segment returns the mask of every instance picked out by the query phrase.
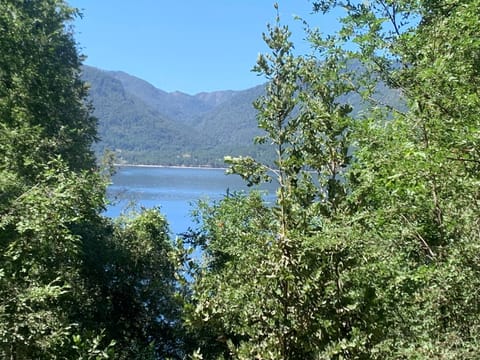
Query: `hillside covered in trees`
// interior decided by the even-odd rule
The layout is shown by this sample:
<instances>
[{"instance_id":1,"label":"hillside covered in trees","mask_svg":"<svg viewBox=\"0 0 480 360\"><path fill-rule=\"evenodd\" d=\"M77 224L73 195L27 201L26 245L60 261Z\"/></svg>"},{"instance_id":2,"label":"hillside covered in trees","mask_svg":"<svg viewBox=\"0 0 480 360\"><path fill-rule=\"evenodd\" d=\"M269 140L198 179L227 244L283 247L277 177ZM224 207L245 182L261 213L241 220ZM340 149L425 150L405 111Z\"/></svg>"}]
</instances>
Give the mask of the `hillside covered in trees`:
<instances>
[{"instance_id":1,"label":"hillside covered in trees","mask_svg":"<svg viewBox=\"0 0 480 360\"><path fill-rule=\"evenodd\" d=\"M146 210L114 220L101 216L107 203L105 193L112 167L95 160L92 146L97 138L97 122L89 105L87 87L81 78L82 66L69 23L78 13L61 0L4 0L0 2L0 353L1 359L476 359L480 350L480 170L480 43L479 28L480 0L418 1L311 1L320 23L323 13L344 9L340 32L325 35L307 26L307 34L316 56L293 55L289 31L278 16L267 28L263 38L271 51L259 57L254 70L266 78L265 91L253 102L260 134L255 140L274 153L274 164L253 156L228 157L229 171L252 183L271 181L277 184L276 204L266 206L260 194L228 194L217 203L199 203L194 213L199 225L176 239L170 239L166 218L157 210ZM103 99L119 100L133 108L142 107L149 96L146 84L134 80L127 87L125 73L103 74L89 68ZM158 136L181 136L183 129L150 105L143 115L158 127ZM237 95L228 92L216 98L195 99L197 110L182 117L193 126L206 103L229 102ZM394 107L377 96L379 80L402 95L405 106ZM355 112L347 100L353 92L362 102ZM355 72L348 64L359 62L364 70ZM168 111L179 111L173 101ZM202 256L193 255L200 248Z\"/></svg>"},{"instance_id":2,"label":"hillside covered in trees","mask_svg":"<svg viewBox=\"0 0 480 360\"><path fill-rule=\"evenodd\" d=\"M154 87L147 82L122 72L105 71L84 65L81 77L90 85L90 98L95 109L94 114L99 120L98 130L100 141L94 149L100 156L106 149L114 151L119 162L139 164L206 166L224 166L223 157L228 154L238 156L253 156L265 159L271 159L273 154L268 147L254 147L251 139L262 134L256 123L256 112L251 103L264 92L264 85L242 91L222 91L210 93L201 93L193 96L178 92L168 93Z\"/></svg>"}]
</instances>

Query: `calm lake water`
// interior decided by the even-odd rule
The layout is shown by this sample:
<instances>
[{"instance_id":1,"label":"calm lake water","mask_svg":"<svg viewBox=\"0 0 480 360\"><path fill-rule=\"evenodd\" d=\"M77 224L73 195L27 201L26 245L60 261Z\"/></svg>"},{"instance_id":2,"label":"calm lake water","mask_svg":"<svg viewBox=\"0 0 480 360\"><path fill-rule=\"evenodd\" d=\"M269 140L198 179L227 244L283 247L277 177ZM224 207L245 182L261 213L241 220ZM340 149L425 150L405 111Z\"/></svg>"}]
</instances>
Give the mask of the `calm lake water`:
<instances>
[{"instance_id":1,"label":"calm lake water","mask_svg":"<svg viewBox=\"0 0 480 360\"><path fill-rule=\"evenodd\" d=\"M225 175L225 170L220 169L150 167L126 167L117 167L117 173L113 178L108 190L108 195L111 203L106 212L106 216L115 217L125 210L132 204L146 208L159 207L168 220L172 234L178 234L184 232L193 225L190 213L194 207L196 202L201 199L213 201L222 199L227 192L242 191L247 191L251 189L246 186L244 181L238 175ZM272 184L262 185L261 190L267 191L266 200L273 201L276 187Z\"/></svg>"}]
</instances>

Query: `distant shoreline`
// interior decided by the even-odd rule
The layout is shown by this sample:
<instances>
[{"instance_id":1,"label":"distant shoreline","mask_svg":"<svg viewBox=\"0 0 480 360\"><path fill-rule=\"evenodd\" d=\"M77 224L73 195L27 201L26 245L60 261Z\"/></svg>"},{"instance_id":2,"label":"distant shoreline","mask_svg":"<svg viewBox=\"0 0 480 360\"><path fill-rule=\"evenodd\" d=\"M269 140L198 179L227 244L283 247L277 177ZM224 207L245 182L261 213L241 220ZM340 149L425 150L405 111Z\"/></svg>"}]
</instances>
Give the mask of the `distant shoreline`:
<instances>
[{"instance_id":1,"label":"distant shoreline","mask_svg":"<svg viewBox=\"0 0 480 360\"><path fill-rule=\"evenodd\" d=\"M170 165L160 165L138 164L126 164L120 163L122 164L114 164L115 167L130 167L151 168L163 168L184 169L195 169L216 170L226 170L229 168L225 167L221 167L201 166L192 166Z\"/></svg>"}]
</instances>

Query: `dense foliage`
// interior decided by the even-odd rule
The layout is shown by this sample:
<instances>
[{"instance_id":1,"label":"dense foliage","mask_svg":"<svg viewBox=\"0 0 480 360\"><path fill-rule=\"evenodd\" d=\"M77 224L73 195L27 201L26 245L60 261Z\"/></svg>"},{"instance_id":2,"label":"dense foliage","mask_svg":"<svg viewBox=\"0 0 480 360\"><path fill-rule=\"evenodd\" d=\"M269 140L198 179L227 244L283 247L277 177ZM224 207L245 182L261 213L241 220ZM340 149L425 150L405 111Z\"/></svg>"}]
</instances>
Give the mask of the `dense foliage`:
<instances>
[{"instance_id":1,"label":"dense foliage","mask_svg":"<svg viewBox=\"0 0 480 360\"><path fill-rule=\"evenodd\" d=\"M240 175L250 184L271 180L279 186L274 204L266 204L261 194L230 194L216 203L200 203L194 214L200 225L172 243L166 220L156 208L122 216L115 221L102 217L110 166L96 164L91 147L97 136L85 85L80 78L80 60L69 24L78 13L61 0L0 0L0 357L8 359L183 359L476 359L480 351L479 264L480 65L479 0L420 1L400 0L328 0L311 2L318 14L343 9L342 28L337 34L325 34L305 24L313 52L307 56L294 55L289 31L278 18L263 36L271 52L260 56L254 69L268 80L264 91L254 103L260 134L254 142L270 149L275 157L226 157L231 173ZM118 79L102 87L108 97L136 106L142 101L126 94ZM180 129L168 123L155 123L156 115L146 113L155 128L167 138ZM381 94L387 85L401 100L392 101ZM354 93L362 104L354 110L349 100Z\"/></svg>"},{"instance_id":2,"label":"dense foliage","mask_svg":"<svg viewBox=\"0 0 480 360\"><path fill-rule=\"evenodd\" d=\"M179 357L179 336L175 335L180 307L175 295L172 250L166 220L154 209L131 219L114 223L100 215L105 205L105 188L108 182L108 167L97 168L91 146L96 137L96 123L86 102L87 90L80 78L81 58L78 54L69 24L78 13L59 0L1 0L0 5L0 357L7 359L95 359L113 357L127 359L170 356Z\"/></svg>"},{"instance_id":3,"label":"dense foliage","mask_svg":"<svg viewBox=\"0 0 480 360\"><path fill-rule=\"evenodd\" d=\"M206 254L194 270L193 293L186 317L193 333L199 334L196 357L247 359L394 359L403 358L476 359L479 350L478 274L479 225L478 160L479 125L479 1L331 1L314 1L314 10L322 12L344 9L343 28L336 34L323 34L316 28L306 28L316 56L293 57L288 29L277 22L264 36L271 53L260 57L255 68L269 80L266 96L257 100L258 122L266 134L256 141L271 143L278 155L273 169L253 158L228 158L232 171L252 183L273 178L279 184L275 206L266 208L257 196L233 196L201 210L204 226L195 238ZM375 96L379 79L398 92L408 106L393 107ZM344 100L350 91L362 95L362 109L353 121L351 108ZM351 63L359 63L361 71L348 71Z\"/></svg>"}]
</instances>

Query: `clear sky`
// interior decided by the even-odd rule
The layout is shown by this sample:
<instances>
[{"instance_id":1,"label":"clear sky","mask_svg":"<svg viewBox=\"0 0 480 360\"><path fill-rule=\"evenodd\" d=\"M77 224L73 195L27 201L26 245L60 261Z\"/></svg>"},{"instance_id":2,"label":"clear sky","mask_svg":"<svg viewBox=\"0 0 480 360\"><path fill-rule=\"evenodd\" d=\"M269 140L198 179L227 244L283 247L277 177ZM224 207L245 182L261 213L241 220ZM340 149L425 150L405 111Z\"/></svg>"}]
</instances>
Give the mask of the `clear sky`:
<instances>
[{"instance_id":1,"label":"clear sky","mask_svg":"<svg viewBox=\"0 0 480 360\"><path fill-rule=\"evenodd\" d=\"M273 23L276 15L272 0L183 0L69 0L70 5L81 9L83 17L75 22L76 39L82 52L87 56L86 64L109 70L120 70L141 78L166 91L180 91L191 94L205 91L245 89L263 83L264 79L251 72L258 54L267 50L262 38L267 23ZM295 15L305 18L311 26L319 27L321 22L328 33L337 21L333 18L325 19L320 14L313 14L310 0L278 0L282 23L288 24L293 34L292 38L298 51L304 52L308 50L301 22L293 20Z\"/></svg>"}]
</instances>

